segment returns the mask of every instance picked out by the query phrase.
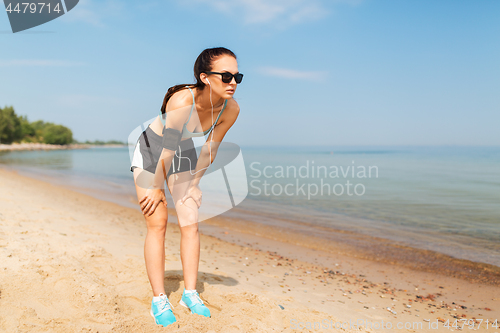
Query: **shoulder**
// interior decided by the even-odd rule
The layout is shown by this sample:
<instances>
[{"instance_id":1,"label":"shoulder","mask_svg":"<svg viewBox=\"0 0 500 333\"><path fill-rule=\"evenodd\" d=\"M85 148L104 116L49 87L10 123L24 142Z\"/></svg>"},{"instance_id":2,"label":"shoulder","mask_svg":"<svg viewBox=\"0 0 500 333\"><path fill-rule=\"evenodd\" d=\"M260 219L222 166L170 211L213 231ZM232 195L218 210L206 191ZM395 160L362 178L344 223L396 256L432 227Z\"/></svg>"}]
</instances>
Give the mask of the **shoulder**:
<instances>
[{"instance_id":1,"label":"shoulder","mask_svg":"<svg viewBox=\"0 0 500 333\"><path fill-rule=\"evenodd\" d=\"M170 98L167 103L166 108L166 112L183 109L188 108L190 109L193 103L192 100L192 96L190 90L186 88L181 90L174 93Z\"/></svg>"},{"instance_id":2,"label":"shoulder","mask_svg":"<svg viewBox=\"0 0 500 333\"><path fill-rule=\"evenodd\" d=\"M232 98L227 100L226 108L225 109L224 114L226 114L226 117L230 119L234 119L234 120L238 117L240 110L240 108L237 102L234 98Z\"/></svg>"}]
</instances>

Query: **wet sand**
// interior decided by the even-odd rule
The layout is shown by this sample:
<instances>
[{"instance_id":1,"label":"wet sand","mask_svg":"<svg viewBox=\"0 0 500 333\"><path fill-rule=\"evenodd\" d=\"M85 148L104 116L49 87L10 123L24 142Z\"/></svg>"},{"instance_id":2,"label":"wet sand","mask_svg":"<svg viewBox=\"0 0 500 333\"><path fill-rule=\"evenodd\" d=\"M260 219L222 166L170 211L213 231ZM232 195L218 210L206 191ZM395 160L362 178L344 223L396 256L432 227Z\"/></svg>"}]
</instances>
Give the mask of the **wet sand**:
<instances>
[{"instance_id":1,"label":"wet sand","mask_svg":"<svg viewBox=\"0 0 500 333\"><path fill-rule=\"evenodd\" d=\"M152 294L144 267L143 248L146 230L143 216L138 210L99 200L84 194L0 169L0 331L55 332L290 332L300 329L304 332L323 330L376 332L391 323L393 332L398 322L411 328L396 331L432 332L458 329L443 326L449 318L451 326L455 319L483 319L478 331L491 332L498 331L490 326L486 328L485 320L499 319L500 296L495 268L471 265L469 273L460 273L461 263L429 253L419 253L403 247L388 246L379 240L347 242L348 237L355 239L360 235L343 236L326 242L289 234L284 230L267 229L255 221L227 221L223 216L200 223L201 241L201 254L197 289L212 313L212 319L193 315L178 304L184 286L179 250L180 232L172 208L167 230L165 286L178 322L166 328L157 327L148 313Z\"/></svg>"},{"instance_id":2,"label":"wet sand","mask_svg":"<svg viewBox=\"0 0 500 333\"><path fill-rule=\"evenodd\" d=\"M260 214L255 214L253 222L247 219L237 219L221 216L205 221L210 225L229 228L232 230L309 248L333 254L340 254L382 263L387 263L409 268L414 270L440 274L479 283L500 287L500 267L489 264L454 258L448 255L433 251L414 248L399 242L349 231L310 225L306 223L300 223L296 221L282 221L281 225L293 225L293 228L274 226L268 224L258 223Z\"/></svg>"}]
</instances>

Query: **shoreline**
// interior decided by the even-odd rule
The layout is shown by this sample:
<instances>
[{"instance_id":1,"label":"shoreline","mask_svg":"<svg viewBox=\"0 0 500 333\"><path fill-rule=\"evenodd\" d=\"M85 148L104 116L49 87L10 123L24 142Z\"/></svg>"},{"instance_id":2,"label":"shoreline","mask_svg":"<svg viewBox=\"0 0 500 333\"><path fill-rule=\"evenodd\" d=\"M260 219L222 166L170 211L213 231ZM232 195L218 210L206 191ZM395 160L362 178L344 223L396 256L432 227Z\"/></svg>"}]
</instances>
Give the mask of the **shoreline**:
<instances>
[{"instance_id":1,"label":"shoreline","mask_svg":"<svg viewBox=\"0 0 500 333\"><path fill-rule=\"evenodd\" d=\"M449 267L448 271L453 274L459 274L461 264L458 260L463 259L463 268L482 263L486 265L477 271L481 275L494 271L500 266L500 257L491 251L494 247L489 248L489 252L481 249L485 244L480 243L480 238L471 239L469 244L468 239L457 237L451 237L447 234L424 232L425 238L418 236L419 230L403 229L398 230L394 229L387 223L378 229L370 229L371 222L369 218L359 221L351 216L333 213L329 216L313 216L314 223L305 221L311 221L311 216L297 209L284 213L283 206L276 211L270 206L261 206L250 200L222 215L227 218L252 220L260 224L252 229L258 229L267 225L273 226L275 232L292 229L308 236L312 240L325 241L333 241L350 247L358 251L360 255L369 256L374 260L384 260L388 259L404 261L398 248L403 247L408 255L408 260L417 269L417 262L411 261L412 249L420 252L430 259L436 255L442 255L441 262L448 267L453 259L453 267ZM93 196L97 198L114 202L129 207L138 205L134 200L135 194L134 187L127 183L125 188L119 184L113 186L127 191L126 201L120 194L108 191L103 187L93 188L88 184L97 184L91 176L86 182L81 184L75 183L71 186L65 186L63 177L60 181L54 182L53 178L45 181L59 184ZM420 263L421 268L429 270L427 266L435 260L428 260ZM373 244L378 247L378 255L372 254L371 245L367 244ZM94 146L95 152L108 149L106 147ZM435 269L441 270L441 266L434 263ZM13 163L10 169L19 169ZM326 234L331 234L331 239L325 238ZM26 172L22 172L29 177L34 176ZM349 228L351 224L358 227ZM464 275L470 275L467 270ZM381 243L388 244L383 247ZM112 199L106 199L111 195Z\"/></svg>"},{"instance_id":2,"label":"shoreline","mask_svg":"<svg viewBox=\"0 0 500 333\"><path fill-rule=\"evenodd\" d=\"M322 251L331 254L340 254L355 258L365 259L373 262L388 263L418 271L447 275L467 281L482 283L494 286L500 287L500 267L492 264L454 257L442 252L415 247L403 242L342 229L320 226L294 220L280 218L286 225L259 223L258 219L271 220L276 218L260 212L254 212L250 215L237 207L230 210L235 212L234 217L228 217L223 214L202 222L212 226L241 233L251 237L255 236L314 250ZM89 188L81 188L75 185L67 186L62 183L54 183L52 178L44 177L40 180L92 196L98 199L118 204L128 208L134 207L139 211L137 198L128 196L127 205L125 204L124 199L110 193L98 195L95 189ZM21 172L23 176L33 179L32 175ZM18 173L19 171L14 168L3 169ZM171 215L175 216L175 209L169 210ZM111 200L106 199L108 195L113 195ZM169 208L173 205L169 198ZM291 224L294 228L288 228Z\"/></svg>"},{"instance_id":3,"label":"shoreline","mask_svg":"<svg viewBox=\"0 0 500 333\"><path fill-rule=\"evenodd\" d=\"M223 214L204 221L201 225L205 223L212 226L241 233L250 237L256 236L283 243L287 243L309 249L321 251L331 255L336 254L346 255L350 257L364 259L374 262L389 263L417 271L447 275L467 281L487 284L500 288L500 267L496 265L453 257L442 252L414 247L403 242L342 229L314 225L296 220L282 219L286 225L259 223L259 219L277 219L260 212L255 212L250 215L237 207L230 210L236 212L235 217L228 217ZM137 198L128 196L127 205L123 202L123 198L115 197L111 200L106 200L106 196L111 194L97 195L96 190L89 188L81 188L74 185L68 186L61 183L55 183L56 186L63 186L68 189L92 196L98 199L118 204L128 208L134 207L139 212ZM45 177L40 180L54 184L52 179ZM176 216L175 209L169 209L170 214ZM15 168L3 169L18 173ZM24 177L32 178L30 174L22 173ZM169 198L169 208L173 204ZM291 224L294 228L288 228Z\"/></svg>"},{"instance_id":4,"label":"shoreline","mask_svg":"<svg viewBox=\"0 0 500 333\"><path fill-rule=\"evenodd\" d=\"M95 148L99 147L108 148L123 147L127 147L127 145L118 145L114 144L106 145L81 144L57 145L53 144L37 143L15 143L11 144L0 144L0 152L21 151L46 150L61 150L84 149Z\"/></svg>"},{"instance_id":5,"label":"shoreline","mask_svg":"<svg viewBox=\"0 0 500 333\"><path fill-rule=\"evenodd\" d=\"M480 318L488 319L499 318L500 298L496 298L498 287L478 282L467 281L432 272L420 272L388 262L369 261L340 243L337 252L329 253L320 244L314 249L283 241L291 237L261 237L273 231L254 222L218 217L200 225L201 253L197 288L213 314L213 319L194 318L176 306L182 292L182 266L179 256L179 230L174 209L170 208L166 242L166 259L165 286L181 328L191 331L209 332L225 330L270 332L276 330L291 332L290 323L294 320L304 321L338 320L399 321L416 322L426 325L418 332L436 332L426 326L431 320L443 325L445 320ZM145 233L144 218L138 209L128 208L0 168L0 179L3 185L0 189L0 263L0 328L42 329L57 332L75 331L82 328L105 331L165 330L154 326L148 314L151 293L144 266L143 245ZM73 314L68 318L62 307L70 308ZM260 235L248 233L257 227ZM364 332L381 331L363 327ZM33 293L40 297L33 303ZM480 331L491 332L481 326ZM353 328L347 332L360 331Z\"/></svg>"}]
</instances>

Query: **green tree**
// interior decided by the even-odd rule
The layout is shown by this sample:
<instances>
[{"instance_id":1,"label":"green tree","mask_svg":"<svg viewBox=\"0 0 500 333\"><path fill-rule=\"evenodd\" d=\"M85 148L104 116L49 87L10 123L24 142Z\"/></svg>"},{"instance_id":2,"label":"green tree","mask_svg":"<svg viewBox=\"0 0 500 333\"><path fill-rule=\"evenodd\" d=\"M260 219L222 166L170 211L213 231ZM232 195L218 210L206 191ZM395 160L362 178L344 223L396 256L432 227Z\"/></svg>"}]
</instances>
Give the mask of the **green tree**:
<instances>
[{"instance_id":1,"label":"green tree","mask_svg":"<svg viewBox=\"0 0 500 333\"><path fill-rule=\"evenodd\" d=\"M28 120L26 116L21 116L19 117L21 129L21 136L23 141L34 142L32 141L37 141L36 138L36 133L35 129L32 125Z\"/></svg>"},{"instance_id":2,"label":"green tree","mask_svg":"<svg viewBox=\"0 0 500 333\"><path fill-rule=\"evenodd\" d=\"M0 142L9 144L22 138L21 123L20 119L17 116L12 106L8 107L1 109L0 107Z\"/></svg>"},{"instance_id":3,"label":"green tree","mask_svg":"<svg viewBox=\"0 0 500 333\"><path fill-rule=\"evenodd\" d=\"M68 128L62 125L58 125L50 123L47 123L43 130L43 139L44 143L50 144L54 144L63 145L72 143L73 139L72 131Z\"/></svg>"},{"instance_id":4,"label":"green tree","mask_svg":"<svg viewBox=\"0 0 500 333\"><path fill-rule=\"evenodd\" d=\"M45 121L39 120L31 123L31 127L33 128L35 133L34 136L36 142L44 142L43 138L44 134L44 130L47 125L51 123L47 123L43 122Z\"/></svg>"},{"instance_id":5,"label":"green tree","mask_svg":"<svg viewBox=\"0 0 500 333\"><path fill-rule=\"evenodd\" d=\"M17 116L12 106L8 107L0 108L0 143L10 144L11 143L20 141L35 142L42 142L50 144L58 144L60 145L72 143L74 141L72 131L67 127L40 120L30 123L26 116Z\"/></svg>"}]
</instances>

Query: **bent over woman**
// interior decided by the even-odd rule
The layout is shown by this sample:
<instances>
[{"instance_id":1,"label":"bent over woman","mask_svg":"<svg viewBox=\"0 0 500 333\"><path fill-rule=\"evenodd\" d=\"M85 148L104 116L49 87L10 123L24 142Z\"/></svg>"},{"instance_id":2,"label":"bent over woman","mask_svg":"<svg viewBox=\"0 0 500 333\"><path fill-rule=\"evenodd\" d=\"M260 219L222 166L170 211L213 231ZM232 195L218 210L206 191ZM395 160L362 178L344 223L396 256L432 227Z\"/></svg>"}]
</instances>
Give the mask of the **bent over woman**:
<instances>
[{"instance_id":1,"label":"bent over woman","mask_svg":"<svg viewBox=\"0 0 500 333\"><path fill-rule=\"evenodd\" d=\"M165 96L159 115L142 133L136 144L131 169L133 173L138 199L147 224L147 233L145 241L144 252L146 268L153 294L150 313L154 317L156 324L166 326L177 321L164 288L165 250L165 236L168 218L167 203L164 191L165 180L173 199L181 232L180 252L185 286L180 304L190 309L192 313L210 317L210 311L204 304L196 290L196 286L200 253L200 241L198 229L198 210L202 202L202 192L199 187L199 183L205 171L215 159L218 146L239 115L239 106L233 98L237 85L242 80L243 74L239 73L236 55L225 47L204 49L195 61L194 68L195 84L179 85L169 88ZM191 137L209 135L198 157Z\"/></svg>"}]
</instances>

